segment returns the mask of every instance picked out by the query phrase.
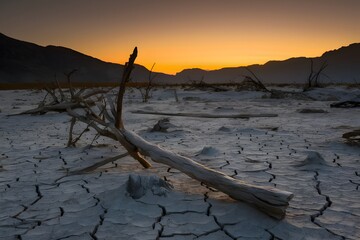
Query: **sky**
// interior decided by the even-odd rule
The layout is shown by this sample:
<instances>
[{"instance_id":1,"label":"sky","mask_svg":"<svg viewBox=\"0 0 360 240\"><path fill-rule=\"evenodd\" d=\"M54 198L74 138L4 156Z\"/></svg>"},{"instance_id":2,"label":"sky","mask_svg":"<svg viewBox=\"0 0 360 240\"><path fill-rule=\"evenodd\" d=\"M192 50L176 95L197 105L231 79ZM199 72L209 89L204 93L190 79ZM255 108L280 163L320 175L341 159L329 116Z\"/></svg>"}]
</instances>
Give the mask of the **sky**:
<instances>
[{"instance_id":1,"label":"sky","mask_svg":"<svg viewBox=\"0 0 360 240\"><path fill-rule=\"evenodd\" d=\"M135 46L140 50L136 62L150 69L155 62L154 71L158 71L173 74L187 68L201 68L207 70L256 64L262 64L270 60L282 60L300 56L313 57L320 56L323 52L345 46L355 42L360 42L360 0L222 0L53 0L0 0L0 32L11 37L45 46L49 45L64 46L105 61L124 64Z\"/></svg>"}]
</instances>

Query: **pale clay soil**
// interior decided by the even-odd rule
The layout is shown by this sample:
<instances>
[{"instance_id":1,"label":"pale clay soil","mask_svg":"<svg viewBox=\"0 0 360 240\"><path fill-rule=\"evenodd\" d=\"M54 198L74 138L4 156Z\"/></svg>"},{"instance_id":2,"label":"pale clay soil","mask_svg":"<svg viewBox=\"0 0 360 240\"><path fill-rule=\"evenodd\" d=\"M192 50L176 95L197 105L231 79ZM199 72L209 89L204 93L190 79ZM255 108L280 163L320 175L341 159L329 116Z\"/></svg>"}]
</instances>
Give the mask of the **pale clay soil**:
<instances>
[{"instance_id":1,"label":"pale clay soil","mask_svg":"<svg viewBox=\"0 0 360 240\"><path fill-rule=\"evenodd\" d=\"M179 102L175 102L172 89L156 90L149 103L142 103L137 91L128 91L125 100L125 126L149 141L180 154L188 156L204 165L249 183L264 186L274 186L294 193L285 218L279 221L268 216L250 205L232 200L226 195L204 185L176 170L154 162L152 169L143 169L140 164L130 157L123 158L87 174L67 176L67 172L83 168L101 160L126 152L118 143L108 139L99 138L89 147L95 132L88 131L75 148L66 148L70 117L65 113L51 113L33 116L29 115L11 116L6 115L34 108L43 99L45 92L35 91L0 91L0 239L189 239L360 239L360 147L346 144L341 137L343 133L360 127L360 109L337 109L328 107L333 101L360 97L360 90L334 89L329 88L307 93L320 101L262 98L263 92L215 92L178 90ZM148 131L163 117L158 115L146 115L131 113L136 110L217 114L276 113L279 117L242 119L179 117L169 116L171 126L166 133ZM130 173L164 179L173 185L173 189L162 194L154 194L154 189L149 189L144 196L134 199L127 192L126 186ZM299 113L305 109L323 109L328 113ZM78 124L75 132L80 132L85 125Z\"/></svg>"}]
</instances>

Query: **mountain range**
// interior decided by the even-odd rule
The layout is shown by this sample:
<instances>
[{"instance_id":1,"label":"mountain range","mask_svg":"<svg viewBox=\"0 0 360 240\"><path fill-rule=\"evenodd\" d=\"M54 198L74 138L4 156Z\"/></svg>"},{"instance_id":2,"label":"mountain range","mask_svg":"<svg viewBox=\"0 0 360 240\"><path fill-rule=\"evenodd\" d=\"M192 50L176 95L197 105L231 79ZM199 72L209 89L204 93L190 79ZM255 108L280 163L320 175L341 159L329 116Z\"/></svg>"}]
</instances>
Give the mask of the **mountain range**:
<instances>
[{"instance_id":1,"label":"mountain range","mask_svg":"<svg viewBox=\"0 0 360 240\"><path fill-rule=\"evenodd\" d=\"M66 74L77 68L77 72L72 77L73 82L106 83L114 83L120 80L124 65L106 62L81 53L68 48L56 46L40 46L33 43L17 40L0 33L0 83L47 83L54 82L55 78L60 82L66 81ZM247 68L253 72L265 83L298 84L306 82L311 70L311 62L313 62L313 69L315 72L320 68L322 64L328 64L320 78L320 82L343 83L349 83L360 82L360 43L355 43L348 46L326 52L320 57L309 58L301 57L293 58L281 61L270 61L262 65L252 65L245 67L222 68L222 69L208 71L200 69L186 69L174 75L159 73L155 73L155 82L161 84L179 84L203 81L209 83L237 83L242 81L245 75L250 74ZM132 81L137 82L145 82L149 77L149 70L140 65L136 65L132 75Z\"/></svg>"}]
</instances>

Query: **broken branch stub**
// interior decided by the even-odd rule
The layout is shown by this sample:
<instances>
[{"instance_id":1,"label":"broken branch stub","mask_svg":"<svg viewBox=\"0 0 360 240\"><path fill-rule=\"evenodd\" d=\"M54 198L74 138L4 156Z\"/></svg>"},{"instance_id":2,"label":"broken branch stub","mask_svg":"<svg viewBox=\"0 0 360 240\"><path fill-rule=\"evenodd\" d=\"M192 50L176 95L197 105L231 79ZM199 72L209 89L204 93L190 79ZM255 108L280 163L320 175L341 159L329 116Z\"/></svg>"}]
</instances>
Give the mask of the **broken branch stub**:
<instances>
[{"instance_id":1,"label":"broken branch stub","mask_svg":"<svg viewBox=\"0 0 360 240\"><path fill-rule=\"evenodd\" d=\"M89 127L93 127L100 135L112 138L120 142L132 157L140 162L145 167L152 166L145 159L143 155L151 158L154 162L162 163L179 170L191 177L205 184L221 191L227 194L234 199L246 202L254 205L269 215L279 219L284 218L289 202L293 197L292 193L269 187L255 186L230 177L218 171L213 170L191 159L162 148L152 143L148 142L135 133L126 129L123 124L122 119L122 106L126 83L129 79L137 53L137 48L135 48L133 54L131 55L128 63L126 63L116 102L117 106L111 103L111 99L107 98L109 102L108 106L112 107L111 108L112 117L104 105L98 104L100 112L96 115L95 111L90 109L91 105L86 107L90 108L86 112L85 116L79 114L69 108L67 113L81 122L87 123Z\"/></svg>"},{"instance_id":2,"label":"broken branch stub","mask_svg":"<svg viewBox=\"0 0 360 240\"><path fill-rule=\"evenodd\" d=\"M130 56L129 61L125 64L122 79L119 90L117 98L117 106L116 110L117 114L115 120L115 124L116 128L123 128L122 115L122 108L123 98L125 91L126 83L129 81L131 72L133 68L134 63L137 56L138 50L137 52L137 47L135 47L132 54Z\"/></svg>"}]
</instances>

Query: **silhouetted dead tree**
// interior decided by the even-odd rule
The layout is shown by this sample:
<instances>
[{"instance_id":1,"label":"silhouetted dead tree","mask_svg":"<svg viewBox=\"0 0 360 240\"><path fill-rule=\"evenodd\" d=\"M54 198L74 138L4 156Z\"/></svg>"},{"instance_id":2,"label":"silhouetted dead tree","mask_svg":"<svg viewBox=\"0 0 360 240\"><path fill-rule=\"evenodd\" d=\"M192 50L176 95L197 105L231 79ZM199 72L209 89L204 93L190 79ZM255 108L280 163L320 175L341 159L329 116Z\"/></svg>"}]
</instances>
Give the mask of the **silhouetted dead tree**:
<instances>
[{"instance_id":1,"label":"silhouetted dead tree","mask_svg":"<svg viewBox=\"0 0 360 240\"><path fill-rule=\"evenodd\" d=\"M283 218L289 203L293 196L290 192L280 190L276 188L251 185L239 180L230 177L220 172L213 170L202 165L191 159L162 148L152 143L148 142L135 133L126 129L122 120L122 112L123 98L125 91L125 86L129 79L137 53L137 48L135 48L128 61L125 65L125 69L117 96L116 105L110 96L99 98L103 100L96 102L96 106L88 106L83 109L76 110L69 108L68 114L77 120L87 124L87 126L95 129L98 134L118 141L127 151L136 160L145 168L151 167L151 165L145 158L145 156L150 157L153 161L164 164L181 171L191 177L205 184L223 192L235 199L253 204L263 211L272 216L279 219Z\"/></svg>"},{"instance_id":2,"label":"silhouetted dead tree","mask_svg":"<svg viewBox=\"0 0 360 240\"><path fill-rule=\"evenodd\" d=\"M270 93L270 98L281 99L285 98L300 99L312 99L304 94L305 93L299 92L292 92L279 90L273 89L269 90L255 74L251 69L247 68L246 69L251 73L252 76L250 76L245 76L245 81L252 83L252 84L257 91L261 91L265 92ZM255 79L252 78L252 77L253 76Z\"/></svg>"},{"instance_id":3,"label":"silhouetted dead tree","mask_svg":"<svg viewBox=\"0 0 360 240\"><path fill-rule=\"evenodd\" d=\"M200 79L201 80L197 80L191 79L188 75L187 79L188 78L187 84L190 85L189 90L196 89L204 91L208 91L221 92L228 91L228 89L217 86L216 85L205 82L205 77L203 74Z\"/></svg>"},{"instance_id":4,"label":"silhouetted dead tree","mask_svg":"<svg viewBox=\"0 0 360 240\"><path fill-rule=\"evenodd\" d=\"M312 88L320 87L320 81L319 83L320 77L323 73L323 72L327 67L328 65L326 61L322 63L322 64L318 70L316 72L314 69L314 64L313 59L310 59L310 73L307 80L307 85L304 87L304 91L310 90Z\"/></svg>"},{"instance_id":5,"label":"silhouetted dead tree","mask_svg":"<svg viewBox=\"0 0 360 240\"><path fill-rule=\"evenodd\" d=\"M153 69L155 65L155 63L154 63L151 68L149 72L148 81L147 79L146 86L143 88L138 88L140 92L142 97L142 100L145 104L151 97L151 91L152 91L154 87L153 82L156 76L156 74L153 74Z\"/></svg>"},{"instance_id":6,"label":"silhouetted dead tree","mask_svg":"<svg viewBox=\"0 0 360 240\"><path fill-rule=\"evenodd\" d=\"M250 76L246 75L245 77L245 81L251 82L256 88L256 90L260 91L269 92L267 93L272 93L272 91L267 88L262 82L255 74L250 68L246 67L245 69L253 76Z\"/></svg>"}]
</instances>

